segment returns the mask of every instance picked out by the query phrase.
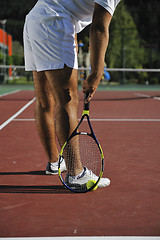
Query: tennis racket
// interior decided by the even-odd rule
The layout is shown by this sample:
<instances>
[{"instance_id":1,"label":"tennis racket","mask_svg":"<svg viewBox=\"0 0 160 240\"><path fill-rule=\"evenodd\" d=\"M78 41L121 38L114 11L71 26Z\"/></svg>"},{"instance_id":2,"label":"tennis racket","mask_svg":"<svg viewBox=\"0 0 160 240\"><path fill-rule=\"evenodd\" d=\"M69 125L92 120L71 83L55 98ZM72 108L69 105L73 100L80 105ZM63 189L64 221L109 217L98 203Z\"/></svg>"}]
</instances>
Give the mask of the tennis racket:
<instances>
[{"instance_id":1,"label":"tennis racket","mask_svg":"<svg viewBox=\"0 0 160 240\"><path fill-rule=\"evenodd\" d=\"M80 193L84 193L96 189L101 178L103 173L104 167L104 157L102 149L93 131L90 120L89 115L89 103L86 104L85 101L89 95L85 93L84 100L84 104L83 113L78 125L69 138L64 144L60 152L59 156L58 171L59 177L64 186L71 191ZM61 173L60 166L63 159L66 161L67 171Z\"/></svg>"}]
</instances>

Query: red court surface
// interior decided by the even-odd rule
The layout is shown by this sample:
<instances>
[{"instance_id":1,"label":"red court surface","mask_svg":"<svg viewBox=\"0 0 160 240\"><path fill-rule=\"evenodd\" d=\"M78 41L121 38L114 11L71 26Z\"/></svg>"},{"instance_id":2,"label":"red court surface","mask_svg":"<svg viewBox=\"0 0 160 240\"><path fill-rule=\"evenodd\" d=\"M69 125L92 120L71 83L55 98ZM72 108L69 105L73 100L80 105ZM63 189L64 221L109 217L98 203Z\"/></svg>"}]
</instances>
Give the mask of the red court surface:
<instances>
[{"instance_id":1,"label":"red court surface","mask_svg":"<svg viewBox=\"0 0 160 240\"><path fill-rule=\"evenodd\" d=\"M160 96L160 92L154 91L142 92L138 91L98 91L95 96L94 100L91 102L90 113L91 122L96 135L101 143L105 157L105 164L104 177L111 178L111 184L109 187L84 194L75 194L63 188L58 176L45 176L45 170L48 161L40 142L36 131L34 119L34 106L35 102L30 102L34 97L34 91L22 91L5 96L0 97L0 204L0 237L26 237L95 236L160 236ZM83 102L80 100L80 104L78 116L81 117ZM83 94L80 92L81 100Z\"/></svg>"}]
</instances>

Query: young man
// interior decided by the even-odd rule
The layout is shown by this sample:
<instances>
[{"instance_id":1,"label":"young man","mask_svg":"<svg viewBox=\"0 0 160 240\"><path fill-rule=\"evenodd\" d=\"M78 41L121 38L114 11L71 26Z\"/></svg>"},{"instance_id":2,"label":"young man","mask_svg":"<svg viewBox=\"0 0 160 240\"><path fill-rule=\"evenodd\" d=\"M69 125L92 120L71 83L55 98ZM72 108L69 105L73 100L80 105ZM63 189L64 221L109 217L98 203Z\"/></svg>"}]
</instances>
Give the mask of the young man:
<instances>
[{"instance_id":1,"label":"young man","mask_svg":"<svg viewBox=\"0 0 160 240\"><path fill-rule=\"evenodd\" d=\"M83 30L87 26L91 23L90 36L91 72L87 79L83 81L83 93L90 93L86 101L89 102L92 98L102 77L104 68L104 60L109 38L109 27L112 16L116 7L120 0L38 0L38 2L26 17L24 29L24 39L25 63L26 71L33 71L36 99L35 117L37 129L41 140L49 159L46 171L46 174L58 174L58 165L57 161L59 155L56 143L56 135L61 147L77 125L78 91L77 71L78 67L77 58L77 47L76 34ZM80 164L75 171L75 176L80 176L80 181L83 180L81 176L87 176L88 180L96 176L88 170L84 171ZM102 178L98 185L100 187L108 186L111 181L107 178ZM66 170L65 160L62 160L61 167L61 171Z\"/></svg>"}]
</instances>

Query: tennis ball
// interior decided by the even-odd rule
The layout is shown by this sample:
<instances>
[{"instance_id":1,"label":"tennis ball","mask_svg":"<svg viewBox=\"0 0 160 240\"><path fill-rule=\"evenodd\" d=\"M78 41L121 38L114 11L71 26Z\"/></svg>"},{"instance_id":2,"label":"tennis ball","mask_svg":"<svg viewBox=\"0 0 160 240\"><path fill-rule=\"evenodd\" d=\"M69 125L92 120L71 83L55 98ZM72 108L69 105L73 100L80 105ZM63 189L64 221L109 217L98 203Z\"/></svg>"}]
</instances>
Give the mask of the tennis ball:
<instances>
[{"instance_id":1,"label":"tennis ball","mask_svg":"<svg viewBox=\"0 0 160 240\"><path fill-rule=\"evenodd\" d=\"M86 182L87 189L89 189L97 182L94 180L88 180L87 184ZM93 191L97 189L98 187L98 185L96 186L91 190Z\"/></svg>"}]
</instances>

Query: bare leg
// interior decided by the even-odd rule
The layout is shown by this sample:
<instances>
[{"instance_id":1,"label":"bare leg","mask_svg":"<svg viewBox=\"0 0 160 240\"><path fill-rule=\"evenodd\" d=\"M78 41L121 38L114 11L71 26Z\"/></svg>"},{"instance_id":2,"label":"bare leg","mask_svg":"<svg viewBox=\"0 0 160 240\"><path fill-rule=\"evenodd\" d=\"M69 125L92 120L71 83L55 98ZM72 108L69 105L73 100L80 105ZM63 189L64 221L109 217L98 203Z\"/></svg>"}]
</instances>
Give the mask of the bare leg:
<instances>
[{"instance_id":1,"label":"bare leg","mask_svg":"<svg viewBox=\"0 0 160 240\"><path fill-rule=\"evenodd\" d=\"M45 72L33 72L34 81L36 93L36 110L35 115L36 123L39 135L41 139L43 145L49 158L50 162L54 162L58 160L58 151L56 141L56 133L58 138L61 148L78 123L77 116L78 100L77 75L77 70L72 69L66 66L65 65L64 69L44 71ZM73 175L79 174L83 169L79 158L77 157L74 171ZM54 124L54 110L55 114L56 124ZM68 167L69 167L69 163L66 163ZM55 128L57 130L55 135Z\"/></svg>"},{"instance_id":2,"label":"bare leg","mask_svg":"<svg viewBox=\"0 0 160 240\"><path fill-rule=\"evenodd\" d=\"M77 83L78 85L77 76L77 70L69 68L70 67L65 66L64 69L60 70L45 71L46 76L49 82L52 89L53 93L56 103L56 111L55 115L56 123L56 132L59 142L61 146L62 147L64 143L76 127L78 123L77 116L78 101L79 97L78 94L78 90ZM75 164L73 165L74 171L73 169L72 175L76 175L80 173L83 169L78 154L75 160ZM70 163L66 162L68 170L70 168L69 165Z\"/></svg>"},{"instance_id":3,"label":"bare leg","mask_svg":"<svg viewBox=\"0 0 160 240\"><path fill-rule=\"evenodd\" d=\"M50 162L56 162L58 159L58 151L56 143L55 127L54 118L55 101L50 87L45 75L44 72L33 72L34 83L35 87L36 99L35 114L35 118L37 130L47 155Z\"/></svg>"}]
</instances>

